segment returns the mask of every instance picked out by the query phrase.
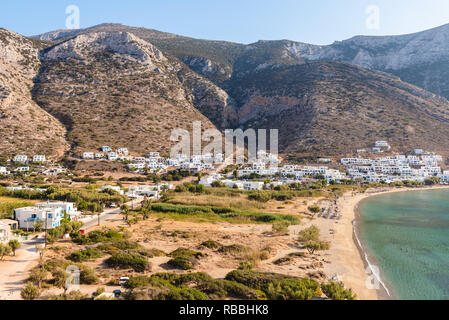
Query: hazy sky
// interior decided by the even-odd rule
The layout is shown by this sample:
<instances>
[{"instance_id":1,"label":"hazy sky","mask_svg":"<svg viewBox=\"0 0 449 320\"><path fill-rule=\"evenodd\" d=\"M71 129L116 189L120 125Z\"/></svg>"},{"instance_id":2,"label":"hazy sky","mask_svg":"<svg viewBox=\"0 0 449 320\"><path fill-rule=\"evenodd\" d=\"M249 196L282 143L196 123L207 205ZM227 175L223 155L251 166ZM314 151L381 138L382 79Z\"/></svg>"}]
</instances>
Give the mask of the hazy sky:
<instances>
[{"instance_id":1,"label":"hazy sky","mask_svg":"<svg viewBox=\"0 0 449 320\"><path fill-rule=\"evenodd\" d=\"M83 28L106 22L115 22L133 26L141 26L198 38L233 41L243 43L251 43L260 40L287 39L316 44L329 44L337 40L343 40L356 35L386 35L412 33L449 23L449 0L225 0L110 0L106 1L100 0L10 0L2 1L0 15L0 27L12 30L25 35L33 35L56 29L66 29L66 7L74 4L80 8L80 27Z\"/></svg>"}]
</instances>

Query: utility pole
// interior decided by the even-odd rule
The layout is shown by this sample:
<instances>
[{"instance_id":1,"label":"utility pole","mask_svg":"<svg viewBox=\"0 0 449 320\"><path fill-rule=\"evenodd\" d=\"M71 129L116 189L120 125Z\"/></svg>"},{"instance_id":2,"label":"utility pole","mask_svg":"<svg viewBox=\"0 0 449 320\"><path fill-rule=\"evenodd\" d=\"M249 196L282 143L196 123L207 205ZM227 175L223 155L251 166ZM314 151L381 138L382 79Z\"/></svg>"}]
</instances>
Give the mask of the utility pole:
<instances>
[{"instance_id":1,"label":"utility pole","mask_svg":"<svg viewBox=\"0 0 449 320\"><path fill-rule=\"evenodd\" d=\"M45 215L45 237L44 250L47 246L47 238L48 222L48 212L46 212Z\"/></svg>"}]
</instances>

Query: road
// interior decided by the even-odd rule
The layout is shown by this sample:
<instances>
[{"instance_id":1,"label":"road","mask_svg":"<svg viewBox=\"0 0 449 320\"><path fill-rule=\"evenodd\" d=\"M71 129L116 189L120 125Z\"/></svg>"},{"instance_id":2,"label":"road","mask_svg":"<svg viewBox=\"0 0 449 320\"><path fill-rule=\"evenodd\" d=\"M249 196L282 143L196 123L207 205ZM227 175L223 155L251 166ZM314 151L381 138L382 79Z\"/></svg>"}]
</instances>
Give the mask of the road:
<instances>
[{"instance_id":1,"label":"road","mask_svg":"<svg viewBox=\"0 0 449 320\"><path fill-rule=\"evenodd\" d=\"M121 212L120 208L116 208L114 209L108 209L103 212L100 219L100 225L102 226L109 221L113 220L117 218L117 216L121 214ZM94 219L84 224L83 229L88 230L90 229L98 226L98 218L94 218ZM130 202L126 203L131 209L133 208L137 208L144 199L144 197L138 197L138 198Z\"/></svg>"},{"instance_id":2,"label":"road","mask_svg":"<svg viewBox=\"0 0 449 320\"><path fill-rule=\"evenodd\" d=\"M34 267L38 263L39 255L35 250L36 245L44 245L44 237L40 237L37 239L33 239L22 242L21 248L16 251L16 256L6 257L4 261L0 262L0 300L16 300L20 299L20 293L24 282L28 277L28 271Z\"/></svg>"}]
</instances>

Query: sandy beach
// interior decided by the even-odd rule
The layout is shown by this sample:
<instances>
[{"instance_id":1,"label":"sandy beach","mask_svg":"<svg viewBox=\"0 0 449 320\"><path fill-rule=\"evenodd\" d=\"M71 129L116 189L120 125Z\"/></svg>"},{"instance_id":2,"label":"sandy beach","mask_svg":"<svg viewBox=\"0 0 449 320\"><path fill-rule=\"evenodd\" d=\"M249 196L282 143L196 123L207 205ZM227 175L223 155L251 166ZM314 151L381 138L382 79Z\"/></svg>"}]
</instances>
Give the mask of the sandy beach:
<instances>
[{"instance_id":1,"label":"sandy beach","mask_svg":"<svg viewBox=\"0 0 449 320\"><path fill-rule=\"evenodd\" d=\"M370 190L366 193L353 195L349 193L339 199L337 204L342 215L342 219L334 223L333 228L332 245L328 258L331 263L326 266L325 270L327 275L331 277L336 276L348 287L352 288L357 294L359 300L367 300L392 299L382 287L382 284L380 290L370 289L366 286L371 275L365 271L369 270L365 256L358 244L355 235L354 221L356 221L357 208L360 202L367 198L382 194L401 192L442 189L447 189L449 186L436 186L434 187L410 188L393 188L380 191ZM323 230L323 224L319 222L318 226ZM324 225L325 228L329 225Z\"/></svg>"}]
</instances>

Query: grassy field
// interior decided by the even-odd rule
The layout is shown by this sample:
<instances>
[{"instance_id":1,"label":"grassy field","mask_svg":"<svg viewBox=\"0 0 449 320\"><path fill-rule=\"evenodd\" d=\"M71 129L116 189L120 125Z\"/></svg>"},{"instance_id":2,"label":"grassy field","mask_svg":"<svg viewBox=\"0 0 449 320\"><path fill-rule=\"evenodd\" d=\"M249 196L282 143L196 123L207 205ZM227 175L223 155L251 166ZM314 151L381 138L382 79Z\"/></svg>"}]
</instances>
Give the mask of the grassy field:
<instances>
[{"instance_id":1,"label":"grassy field","mask_svg":"<svg viewBox=\"0 0 449 320\"><path fill-rule=\"evenodd\" d=\"M293 215L289 212L285 214L275 213L271 210L272 204L249 200L247 193L235 191L230 189L208 189L208 193L200 194L194 194L187 192L170 192L162 202L152 204L151 209L152 213L161 218L170 218L176 220L180 220L196 222L218 222L223 221L240 224L253 223L273 223L279 221L286 221L292 224L298 224L302 217L297 214Z\"/></svg>"},{"instance_id":2,"label":"grassy field","mask_svg":"<svg viewBox=\"0 0 449 320\"><path fill-rule=\"evenodd\" d=\"M26 200L14 198L6 197L0 197L0 218L11 218L13 215L14 209L22 207L31 206L33 206L33 204L39 201L30 200Z\"/></svg>"}]
</instances>

